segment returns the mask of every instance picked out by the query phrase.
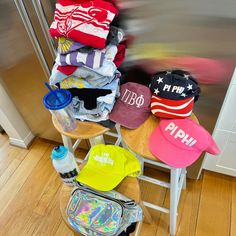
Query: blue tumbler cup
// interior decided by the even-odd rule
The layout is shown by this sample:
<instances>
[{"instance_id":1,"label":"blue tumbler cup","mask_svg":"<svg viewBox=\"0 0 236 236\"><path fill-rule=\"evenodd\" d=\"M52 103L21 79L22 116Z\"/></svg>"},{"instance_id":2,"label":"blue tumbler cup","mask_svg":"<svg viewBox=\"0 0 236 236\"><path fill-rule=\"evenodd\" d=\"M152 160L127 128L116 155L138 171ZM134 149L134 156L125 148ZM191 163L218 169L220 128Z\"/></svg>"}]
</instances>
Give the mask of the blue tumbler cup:
<instances>
[{"instance_id":1,"label":"blue tumbler cup","mask_svg":"<svg viewBox=\"0 0 236 236\"><path fill-rule=\"evenodd\" d=\"M68 90L64 89L55 89L57 90L52 90L44 96L43 101L45 107L51 112L53 116L55 116L58 122L61 126L64 131L71 131L75 129L77 127L77 123L73 113L72 99L72 95L71 94Z\"/></svg>"}]
</instances>

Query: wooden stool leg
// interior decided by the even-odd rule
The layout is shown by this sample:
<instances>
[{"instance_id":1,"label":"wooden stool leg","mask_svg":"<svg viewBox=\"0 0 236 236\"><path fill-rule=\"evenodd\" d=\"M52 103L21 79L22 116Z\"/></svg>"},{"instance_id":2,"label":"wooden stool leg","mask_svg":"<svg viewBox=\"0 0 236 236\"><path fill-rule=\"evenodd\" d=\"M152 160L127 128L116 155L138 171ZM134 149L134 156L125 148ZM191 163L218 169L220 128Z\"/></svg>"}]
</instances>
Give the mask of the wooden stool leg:
<instances>
[{"instance_id":1,"label":"wooden stool leg","mask_svg":"<svg viewBox=\"0 0 236 236\"><path fill-rule=\"evenodd\" d=\"M170 234L171 236L175 235L176 229L177 215L178 197L178 193L179 173L179 169L175 168L171 168L171 176L170 185L171 183L170 190Z\"/></svg>"},{"instance_id":2,"label":"wooden stool leg","mask_svg":"<svg viewBox=\"0 0 236 236\"><path fill-rule=\"evenodd\" d=\"M68 148L69 151L73 154L74 154L74 151L72 142L71 138L62 134L61 134L63 142L63 145Z\"/></svg>"}]
</instances>

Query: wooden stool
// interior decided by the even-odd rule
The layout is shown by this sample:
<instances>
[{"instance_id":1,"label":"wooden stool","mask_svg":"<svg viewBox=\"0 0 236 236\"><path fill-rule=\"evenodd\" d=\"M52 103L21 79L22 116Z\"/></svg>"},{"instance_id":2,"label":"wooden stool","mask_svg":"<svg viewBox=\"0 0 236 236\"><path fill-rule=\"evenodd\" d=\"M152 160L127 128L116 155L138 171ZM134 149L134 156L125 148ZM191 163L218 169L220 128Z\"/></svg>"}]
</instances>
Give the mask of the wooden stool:
<instances>
[{"instance_id":1,"label":"wooden stool","mask_svg":"<svg viewBox=\"0 0 236 236\"><path fill-rule=\"evenodd\" d=\"M104 143L104 139L103 135L105 134L111 136L116 137L117 139L114 145L119 145L121 141L121 138L119 133L117 127L115 127L118 133L110 132L110 129L103 126L99 124L93 122L77 121L77 127L75 130L68 132L64 131L61 127L57 120L53 115L52 117L52 121L54 126L61 135L63 141L63 145L68 148L71 153L75 153L74 152L78 146L82 139L88 139L90 143L91 147L96 144L100 143ZM84 160L82 160L78 158L77 161L81 163ZM76 140L73 145L72 140L72 139Z\"/></svg>"},{"instance_id":2,"label":"wooden stool","mask_svg":"<svg viewBox=\"0 0 236 236\"><path fill-rule=\"evenodd\" d=\"M136 129L132 130L122 127L121 130L122 144L125 146L138 157L141 162L142 166L142 174L144 169L144 163L148 163L152 165L161 167L166 168L170 170L170 181L169 183L142 175L137 178L162 186L170 189L170 207L169 209L149 203L144 201L144 205L159 211L170 214L170 224L169 230L171 235L174 235L176 230L177 213L177 209L180 196L182 188L186 187L186 168L173 168L165 164L152 155L148 147L148 141L149 137L153 131L158 125L160 120L156 116L150 115L148 119L139 127ZM198 122L197 118L192 114L192 119Z\"/></svg>"},{"instance_id":3,"label":"wooden stool","mask_svg":"<svg viewBox=\"0 0 236 236\"><path fill-rule=\"evenodd\" d=\"M150 222L151 220L150 216L146 209L143 205L140 196L140 190L139 183L137 179L138 178L130 177L126 177L115 189L115 190L131 199L135 200L143 209L144 214ZM69 228L74 232L74 235L81 235L73 229L70 225L67 220L66 212L66 208L70 197L71 192L73 188L64 184L63 185L60 194L60 209L63 219L66 223ZM138 236L140 233L142 222L138 222L136 226L136 228L135 232L130 235L132 236Z\"/></svg>"}]
</instances>

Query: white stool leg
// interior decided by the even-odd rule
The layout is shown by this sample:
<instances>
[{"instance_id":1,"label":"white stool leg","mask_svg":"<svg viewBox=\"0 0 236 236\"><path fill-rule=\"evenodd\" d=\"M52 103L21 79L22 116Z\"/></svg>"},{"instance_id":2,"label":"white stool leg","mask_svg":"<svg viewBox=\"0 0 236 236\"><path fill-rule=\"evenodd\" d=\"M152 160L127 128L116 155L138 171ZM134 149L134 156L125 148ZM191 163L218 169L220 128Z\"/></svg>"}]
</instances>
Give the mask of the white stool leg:
<instances>
[{"instance_id":1,"label":"white stool leg","mask_svg":"<svg viewBox=\"0 0 236 236\"><path fill-rule=\"evenodd\" d=\"M89 140L91 147L97 144L104 144L105 143L103 135L100 135L93 138L90 138Z\"/></svg>"},{"instance_id":2,"label":"white stool leg","mask_svg":"<svg viewBox=\"0 0 236 236\"><path fill-rule=\"evenodd\" d=\"M182 189L186 189L186 168L184 168L182 169L183 173L181 173L185 176L184 177ZM181 191L181 190L180 189L180 191Z\"/></svg>"},{"instance_id":3,"label":"white stool leg","mask_svg":"<svg viewBox=\"0 0 236 236\"><path fill-rule=\"evenodd\" d=\"M170 191L170 234L171 236L175 235L176 230L177 216L178 198L178 188L179 176L180 170L176 168L171 168Z\"/></svg>"},{"instance_id":4,"label":"white stool leg","mask_svg":"<svg viewBox=\"0 0 236 236\"><path fill-rule=\"evenodd\" d=\"M61 134L63 142L63 145L68 148L69 151L73 154L74 154L74 151L72 142L71 138L68 137L62 134Z\"/></svg>"}]
</instances>

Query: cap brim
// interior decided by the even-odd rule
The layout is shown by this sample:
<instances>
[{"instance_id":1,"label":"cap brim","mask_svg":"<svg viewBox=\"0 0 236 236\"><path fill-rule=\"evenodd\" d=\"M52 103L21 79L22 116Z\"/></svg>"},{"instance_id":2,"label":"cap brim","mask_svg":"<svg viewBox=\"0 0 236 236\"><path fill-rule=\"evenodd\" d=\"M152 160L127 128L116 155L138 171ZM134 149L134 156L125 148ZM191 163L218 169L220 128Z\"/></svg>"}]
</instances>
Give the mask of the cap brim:
<instances>
[{"instance_id":1,"label":"cap brim","mask_svg":"<svg viewBox=\"0 0 236 236\"><path fill-rule=\"evenodd\" d=\"M142 111L138 110L130 109L129 108L124 106L120 101L117 101L112 111L109 115L109 119L127 128L131 129L135 129L137 128L149 117L150 113L151 112L146 111Z\"/></svg>"},{"instance_id":2,"label":"cap brim","mask_svg":"<svg viewBox=\"0 0 236 236\"><path fill-rule=\"evenodd\" d=\"M82 170L81 170L76 178L76 181L80 182L88 186L97 190L104 191L109 191L113 189L123 180L124 176L118 175L113 175L108 173L104 173L97 169L93 167L87 165L85 166L84 166Z\"/></svg>"},{"instance_id":3,"label":"cap brim","mask_svg":"<svg viewBox=\"0 0 236 236\"><path fill-rule=\"evenodd\" d=\"M195 151L191 150L181 149L177 147L172 144L163 136L159 126L158 126L149 137L149 148L152 153L156 158L173 167L178 168L183 168L188 166L195 162L200 156L202 152L200 151Z\"/></svg>"}]
</instances>

